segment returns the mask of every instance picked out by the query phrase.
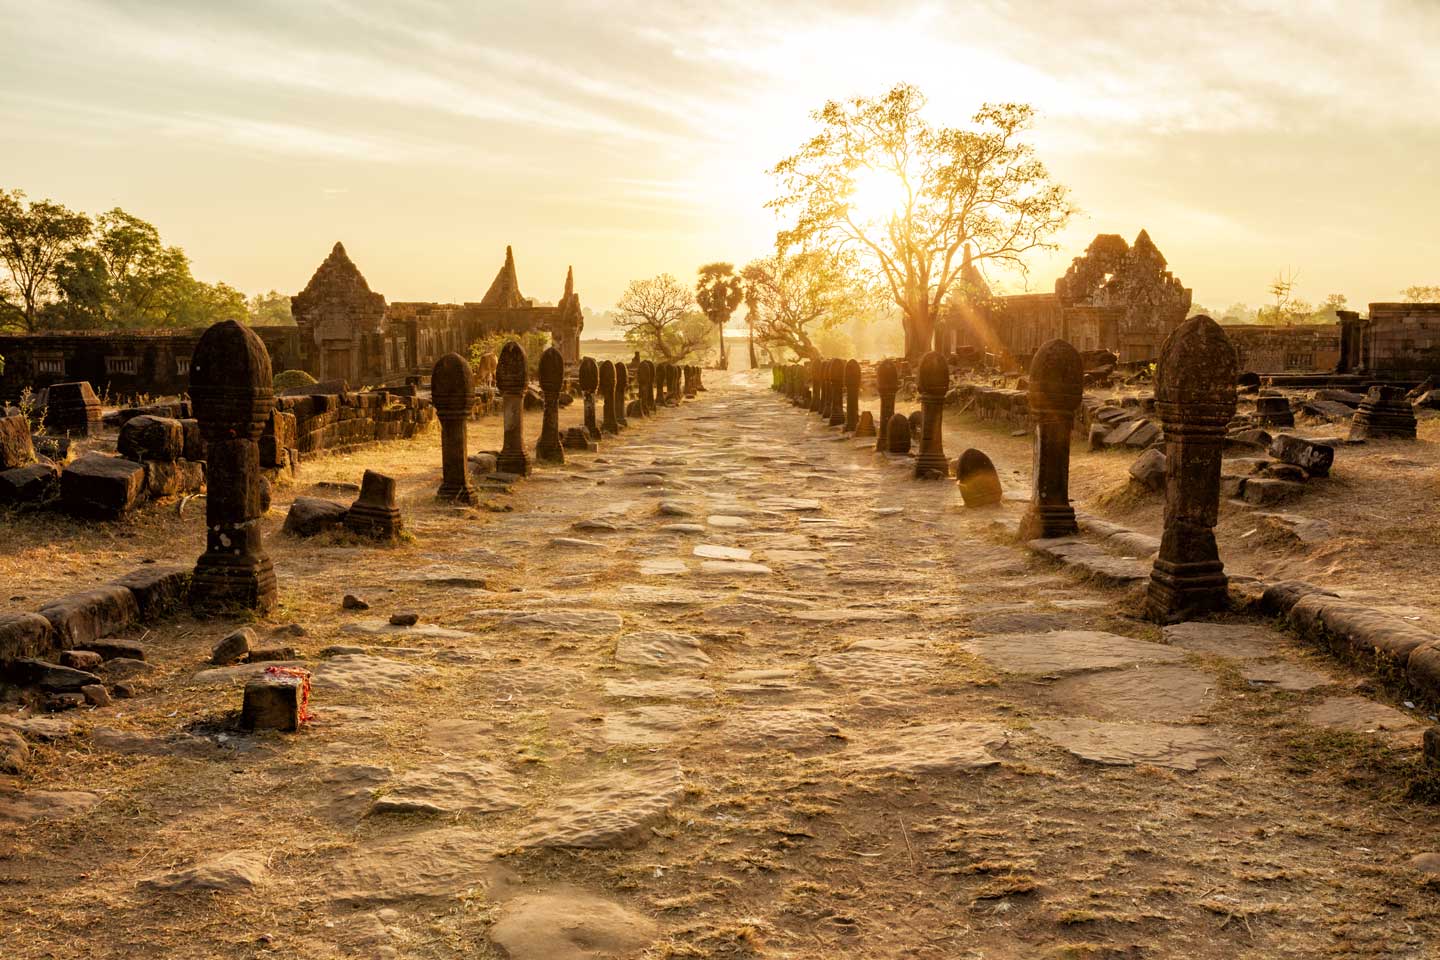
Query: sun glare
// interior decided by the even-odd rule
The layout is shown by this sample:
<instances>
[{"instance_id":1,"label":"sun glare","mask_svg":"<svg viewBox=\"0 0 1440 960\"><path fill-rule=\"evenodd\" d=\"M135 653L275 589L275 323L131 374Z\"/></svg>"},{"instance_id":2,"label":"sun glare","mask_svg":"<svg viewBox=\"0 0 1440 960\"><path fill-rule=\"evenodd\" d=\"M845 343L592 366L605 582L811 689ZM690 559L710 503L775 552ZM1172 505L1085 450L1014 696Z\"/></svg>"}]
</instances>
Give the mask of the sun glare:
<instances>
[{"instance_id":1,"label":"sun glare","mask_svg":"<svg viewBox=\"0 0 1440 960\"><path fill-rule=\"evenodd\" d=\"M909 195L903 180L894 171L868 169L857 173L852 182L849 200L851 211L858 222L869 223L882 223L904 210Z\"/></svg>"}]
</instances>

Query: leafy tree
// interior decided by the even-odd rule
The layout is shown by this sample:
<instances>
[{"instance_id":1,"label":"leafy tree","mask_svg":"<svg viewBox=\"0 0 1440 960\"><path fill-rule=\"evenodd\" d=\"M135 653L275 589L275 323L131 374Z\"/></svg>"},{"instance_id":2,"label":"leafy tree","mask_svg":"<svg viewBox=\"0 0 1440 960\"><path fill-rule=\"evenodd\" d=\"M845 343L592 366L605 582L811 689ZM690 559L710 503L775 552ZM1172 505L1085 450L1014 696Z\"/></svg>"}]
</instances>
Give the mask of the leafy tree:
<instances>
[{"instance_id":1,"label":"leafy tree","mask_svg":"<svg viewBox=\"0 0 1440 960\"><path fill-rule=\"evenodd\" d=\"M9 289L14 293L0 298L0 326L18 326L27 332L34 332L38 327L41 309L55 293L55 270L62 260L85 241L90 234L91 222L87 216L47 200L26 202L24 192L0 190L0 258L9 272Z\"/></svg>"},{"instance_id":2,"label":"leafy tree","mask_svg":"<svg viewBox=\"0 0 1440 960\"><path fill-rule=\"evenodd\" d=\"M724 327L744 297L744 286L742 278L737 275L733 264L726 262L715 262L699 267L695 301L707 317L717 328L720 344L719 369L728 369L724 338Z\"/></svg>"},{"instance_id":3,"label":"leafy tree","mask_svg":"<svg viewBox=\"0 0 1440 960\"><path fill-rule=\"evenodd\" d=\"M1406 288L1403 292L1405 302L1413 303L1430 302L1440 302L1440 286L1432 285L1414 285Z\"/></svg>"},{"instance_id":4,"label":"leafy tree","mask_svg":"<svg viewBox=\"0 0 1440 960\"><path fill-rule=\"evenodd\" d=\"M615 326L623 331L624 338L642 354L659 361L682 363L693 358L703 350L710 334L711 320L701 313L694 311L691 293L670 274L662 274L653 278L632 281L617 302L613 316Z\"/></svg>"},{"instance_id":5,"label":"leafy tree","mask_svg":"<svg viewBox=\"0 0 1440 960\"><path fill-rule=\"evenodd\" d=\"M822 130L773 168L780 194L767 206L794 215L794 225L780 233L777 246L821 247L834 253L855 252L903 314L907 356L915 357L928 350L942 302L960 276L964 247L970 244L974 262L987 260L1023 269L1026 252L1054 247L1049 241L1074 215L1065 188L1052 182L1046 169L1020 137L1033 120L1033 108L1022 104L983 105L974 116L972 129L933 127L920 116L926 100L917 88L901 83L881 97L830 101L812 115Z\"/></svg>"},{"instance_id":6,"label":"leafy tree","mask_svg":"<svg viewBox=\"0 0 1440 960\"><path fill-rule=\"evenodd\" d=\"M272 289L268 293L255 295L250 298L248 304L249 323L254 326L283 325L295 325L291 310L290 297Z\"/></svg>"},{"instance_id":7,"label":"leafy tree","mask_svg":"<svg viewBox=\"0 0 1440 960\"><path fill-rule=\"evenodd\" d=\"M512 341L517 342L525 353L527 370L532 378L538 377L540 358L545 349L551 344L551 334L545 330L532 330L523 332L501 332L492 334L474 341L470 345L470 361L473 367L488 353L498 357L505 344Z\"/></svg>"},{"instance_id":8,"label":"leafy tree","mask_svg":"<svg viewBox=\"0 0 1440 960\"><path fill-rule=\"evenodd\" d=\"M751 262L743 270L751 322L762 346L773 353L785 350L802 359L818 359L822 354L815 342L816 333L860 317L868 305L868 297L855 284L851 258L824 250L808 250L795 253L777 252Z\"/></svg>"}]
</instances>

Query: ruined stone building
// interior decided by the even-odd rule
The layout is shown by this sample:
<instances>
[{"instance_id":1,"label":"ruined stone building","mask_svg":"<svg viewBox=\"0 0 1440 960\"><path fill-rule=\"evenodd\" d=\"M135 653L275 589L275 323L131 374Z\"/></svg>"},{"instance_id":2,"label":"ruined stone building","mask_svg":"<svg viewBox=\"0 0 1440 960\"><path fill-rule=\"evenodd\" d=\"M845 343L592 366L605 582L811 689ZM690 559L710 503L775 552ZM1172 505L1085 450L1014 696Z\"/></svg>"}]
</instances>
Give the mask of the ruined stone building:
<instances>
[{"instance_id":1,"label":"ruined stone building","mask_svg":"<svg viewBox=\"0 0 1440 960\"><path fill-rule=\"evenodd\" d=\"M1408 303L1381 302L1369 304L1369 317L1361 317L1355 312L1341 311L1341 356L1336 372L1363 375L1383 380L1420 381L1432 376L1440 377L1440 303Z\"/></svg>"},{"instance_id":2,"label":"ruined stone building","mask_svg":"<svg viewBox=\"0 0 1440 960\"><path fill-rule=\"evenodd\" d=\"M274 370L302 369L321 380L342 379L356 387L428 372L437 358L450 350L465 354L474 340L500 332L548 331L568 363L578 363L583 316L572 273L568 273L558 306L538 306L520 291L511 249L485 296L477 304L387 303L383 294L374 291L338 242L301 292L290 299L297 326L253 327L268 349ZM38 390L58 382L86 380L101 394L128 398L179 394L188 390L190 357L203 329L147 331L58 331L0 336L0 401L14 402L26 387Z\"/></svg>"},{"instance_id":3,"label":"ruined stone building","mask_svg":"<svg viewBox=\"0 0 1440 960\"><path fill-rule=\"evenodd\" d=\"M1108 349L1125 361L1144 361L1158 356L1160 343L1187 317L1193 294L1168 270L1166 260L1143 229L1131 245L1117 234L1099 234L1055 284L1054 293L990 297L982 279L966 259L973 279L962 278L961 293L947 302L937 337L937 347L949 353L966 346L993 356L998 365L1012 367L1021 363L1051 338L1065 339L1081 351Z\"/></svg>"},{"instance_id":4,"label":"ruined stone building","mask_svg":"<svg viewBox=\"0 0 1440 960\"><path fill-rule=\"evenodd\" d=\"M583 317L570 270L560 302L554 307L539 306L521 293L511 248L485 296L477 303L403 302L387 304L383 295L373 291L339 242L301 293L292 298L292 313L298 325L305 370L320 379L344 379L350 382L375 381L398 374L428 371L437 358L450 351L465 354L473 341L499 333L547 332L568 363L578 363Z\"/></svg>"}]
</instances>

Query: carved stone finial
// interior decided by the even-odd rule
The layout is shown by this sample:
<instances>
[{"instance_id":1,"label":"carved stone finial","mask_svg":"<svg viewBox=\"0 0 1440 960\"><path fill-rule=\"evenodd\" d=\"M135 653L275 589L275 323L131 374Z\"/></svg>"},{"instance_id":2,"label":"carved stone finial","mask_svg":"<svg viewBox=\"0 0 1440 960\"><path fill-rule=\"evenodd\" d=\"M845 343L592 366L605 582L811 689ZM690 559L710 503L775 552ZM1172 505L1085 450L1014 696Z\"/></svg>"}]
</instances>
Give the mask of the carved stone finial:
<instances>
[{"instance_id":1,"label":"carved stone finial","mask_svg":"<svg viewBox=\"0 0 1440 960\"><path fill-rule=\"evenodd\" d=\"M528 380L527 360L523 349L516 341L508 341L501 350L497 361L496 382L502 396L503 443L496 465L497 471L523 476L531 472L530 457L525 448L523 422L523 397Z\"/></svg>"},{"instance_id":2,"label":"carved stone finial","mask_svg":"<svg viewBox=\"0 0 1440 960\"><path fill-rule=\"evenodd\" d=\"M469 503L474 501L474 491L469 481L467 469L467 445L466 428L474 396L474 374L469 362L454 352L443 355L436 362L431 373L431 395L441 427L442 465L442 482L437 492L437 497Z\"/></svg>"},{"instance_id":3,"label":"carved stone finial","mask_svg":"<svg viewBox=\"0 0 1440 960\"><path fill-rule=\"evenodd\" d=\"M542 353L539 362L539 381L543 398L542 425L536 448L536 460L555 463L564 463L564 451L559 429L559 396L564 384L564 359L560 351L554 346L549 346Z\"/></svg>"},{"instance_id":4,"label":"carved stone finial","mask_svg":"<svg viewBox=\"0 0 1440 960\"><path fill-rule=\"evenodd\" d=\"M880 402L880 411L877 420L877 428L876 451L889 452L887 439L889 427L894 415L894 406L899 384L899 375L897 367L893 360L885 359L876 366L876 384ZM906 452L909 448L908 425L907 425Z\"/></svg>"},{"instance_id":5,"label":"carved stone finial","mask_svg":"<svg viewBox=\"0 0 1440 960\"><path fill-rule=\"evenodd\" d=\"M917 382L922 408L919 447L914 474L917 479L948 477L949 464L943 449L943 411L945 398L949 388L949 365L945 355L931 350L921 358L917 375Z\"/></svg>"},{"instance_id":6,"label":"carved stone finial","mask_svg":"<svg viewBox=\"0 0 1440 960\"><path fill-rule=\"evenodd\" d=\"M1033 450L1033 486L1031 503L1021 523L1020 536L1024 539L1039 539L1073 535L1079 531L1068 494L1070 447L1074 415L1083 398L1083 361L1073 346L1064 340L1054 339L1043 345L1034 355L1030 366L1028 403L1034 425Z\"/></svg>"},{"instance_id":7,"label":"carved stone finial","mask_svg":"<svg viewBox=\"0 0 1440 960\"><path fill-rule=\"evenodd\" d=\"M1146 602L1146 614L1160 622L1175 622L1226 608L1229 587L1214 535L1219 503L1221 458L1226 429L1236 410L1237 353L1220 326L1207 316L1196 316L1184 322L1164 341L1156 371L1156 406L1164 426L1166 453L1166 503L1161 548L1154 564Z\"/></svg>"}]
</instances>

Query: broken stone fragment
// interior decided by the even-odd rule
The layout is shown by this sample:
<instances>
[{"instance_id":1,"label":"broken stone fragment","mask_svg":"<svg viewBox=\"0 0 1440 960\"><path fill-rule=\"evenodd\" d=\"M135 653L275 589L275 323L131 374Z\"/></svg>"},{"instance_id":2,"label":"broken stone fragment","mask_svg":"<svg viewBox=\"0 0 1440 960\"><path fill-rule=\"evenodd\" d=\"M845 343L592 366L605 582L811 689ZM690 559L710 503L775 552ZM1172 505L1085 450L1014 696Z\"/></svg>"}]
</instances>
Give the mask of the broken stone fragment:
<instances>
[{"instance_id":1,"label":"broken stone fragment","mask_svg":"<svg viewBox=\"0 0 1440 960\"><path fill-rule=\"evenodd\" d=\"M256 638L254 632L249 628L241 628L222 639L215 647L212 652L211 663L222 666L234 664L243 661L249 655L252 644Z\"/></svg>"},{"instance_id":2,"label":"broken stone fragment","mask_svg":"<svg viewBox=\"0 0 1440 960\"><path fill-rule=\"evenodd\" d=\"M358 597L352 594L346 594L342 601L342 609L351 610L368 610L370 605L365 601Z\"/></svg>"},{"instance_id":3,"label":"broken stone fragment","mask_svg":"<svg viewBox=\"0 0 1440 960\"><path fill-rule=\"evenodd\" d=\"M103 685L96 684L92 684L81 687L81 691L87 702L94 706L106 706L110 704L111 700Z\"/></svg>"},{"instance_id":4,"label":"broken stone fragment","mask_svg":"<svg viewBox=\"0 0 1440 960\"><path fill-rule=\"evenodd\" d=\"M407 612L392 614L389 619L389 623L394 626L408 627L413 626L418 622L419 618L418 614Z\"/></svg>"},{"instance_id":5,"label":"broken stone fragment","mask_svg":"<svg viewBox=\"0 0 1440 960\"><path fill-rule=\"evenodd\" d=\"M1281 434L1273 438L1269 446L1269 453L1279 460L1302 469L1312 476L1327 476L1332 466L1335 452L1333 447L1289 434Z\"/></svg>"},{"instance_id":6,"label":"broken stone fragment","mask_svg":"<svg viewBox=\"0 0 1440 960\"><path fill-rule=\"evenodd\" d=\"M0 727L0 773L11 774L19 774L24 772L30 756L28 744L18 732Z\"/></svg>"},{"instance_id":7,"label":"broken stone fragment","mask_svg":"<svg viewBox=\"0 0 1440 960\"><path fill-rule=\"evenodd\" d=\"M340 526L344 521L348 511L345 505L325 499L308 497L297 497L292 504L283 527L283 532L298 537L309 537Z\"/></svg>"},{"instance_id":8,"label":"broken stone fragment","mask_svg":"<svg viewBox=\"0 0 1440 960\"><path fill-rule=\"evenodd\" d=\"M146 648L140 643L121 639L105 638L92 641L85 644L83 650L97 653L103 661L109 661L121 658L140 661L146 660Z\"/></svg>"},{"instance_id":9,"label":"broken stone fragment","mask_svg":"<svg viewBox=\"0 0 1440 960\"><path fill-rule=\"evenodd\" d=\"M299 657L295 647L283 646L265 646L263 647L252 647L249 651L248 662L266 662L295 660Z\"/></svg>"},{"instance_id":10,"label":"broken stone fragment","mask_svg":"<svg viewBox=\"0 0 1440 960\"><path fill-rule=\"evenodd\" d=\"M6 671L8 677L16 684L22 686L33 686L50 693L75 693L88 685L101 683L101 679L92 673L36 659L22 658L11 662Z\"/></svg>"},{"instance_id":11,"label":"broken stone fragment","mask_svg":"<svg viewBox=\"0 0 1440 960\"><path fill-rule=\"evenodd\" d=\"M1129 473L1133 480L1148 489L1158 492L1164 490L1167 461L1165 453L1158 449L1154 448L1145 451L1129 468Z\"/></svg>"}]
</instances>

